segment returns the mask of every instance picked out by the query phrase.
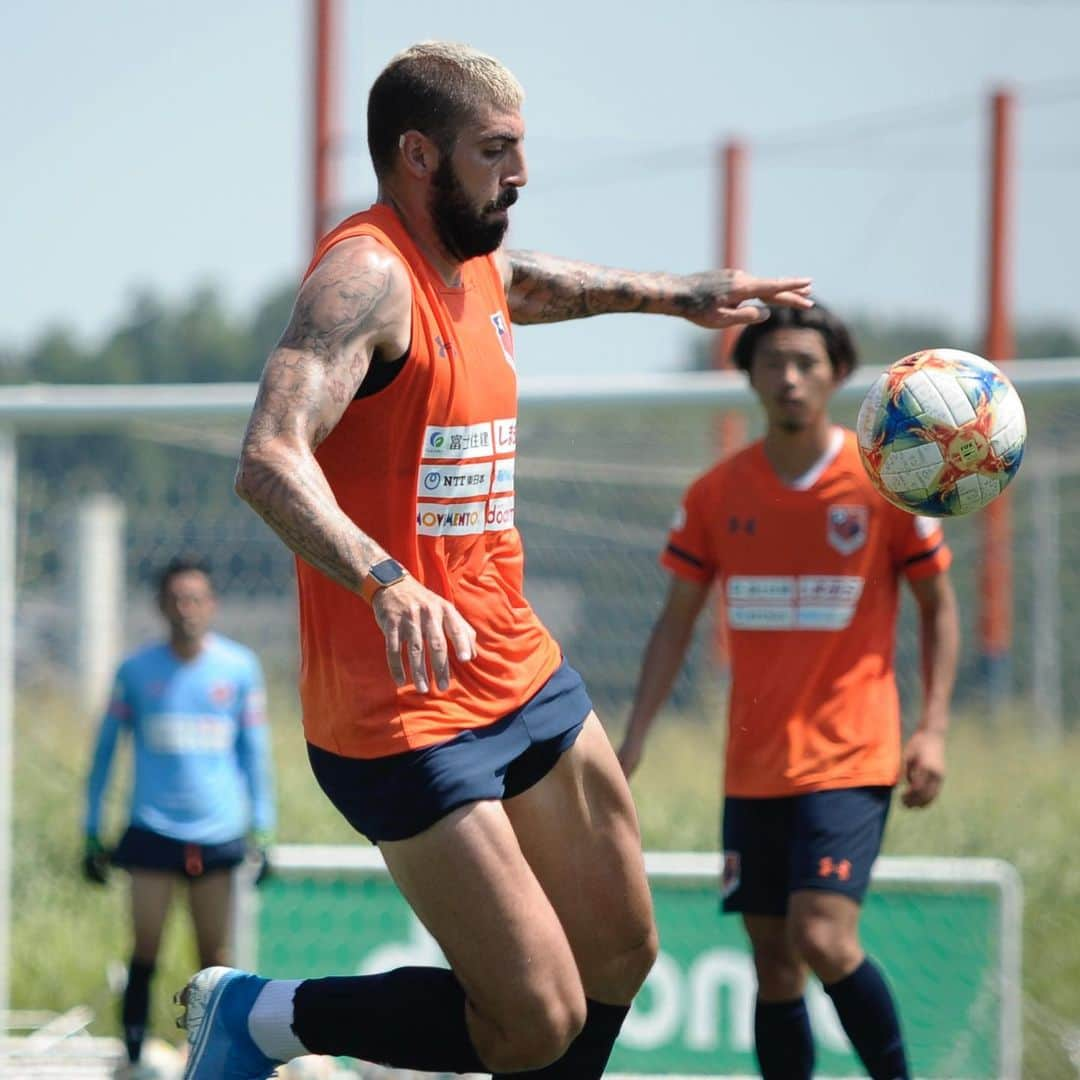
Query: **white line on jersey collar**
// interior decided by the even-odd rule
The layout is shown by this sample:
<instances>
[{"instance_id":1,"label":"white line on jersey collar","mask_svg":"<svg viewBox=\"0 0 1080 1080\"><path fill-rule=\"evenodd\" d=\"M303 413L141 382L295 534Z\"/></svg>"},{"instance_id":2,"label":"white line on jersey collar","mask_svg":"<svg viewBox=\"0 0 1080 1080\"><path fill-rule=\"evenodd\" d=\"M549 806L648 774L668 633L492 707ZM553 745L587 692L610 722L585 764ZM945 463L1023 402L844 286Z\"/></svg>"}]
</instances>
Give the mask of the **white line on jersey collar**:
<instances>
[{"instance_id":1,"label":"white line on jersey collar","mask_svg":"<svg viewBox=\"0 0 1080 1080\"><path fill-rule=\"evenodd\" d=\"M784 486L794 490L807 490L812 487L836 458L842 449L844 441L844 430L838 426L834 426L831 432L829 444L825 452L808 470Z\"/></svg>"}]
</instances>

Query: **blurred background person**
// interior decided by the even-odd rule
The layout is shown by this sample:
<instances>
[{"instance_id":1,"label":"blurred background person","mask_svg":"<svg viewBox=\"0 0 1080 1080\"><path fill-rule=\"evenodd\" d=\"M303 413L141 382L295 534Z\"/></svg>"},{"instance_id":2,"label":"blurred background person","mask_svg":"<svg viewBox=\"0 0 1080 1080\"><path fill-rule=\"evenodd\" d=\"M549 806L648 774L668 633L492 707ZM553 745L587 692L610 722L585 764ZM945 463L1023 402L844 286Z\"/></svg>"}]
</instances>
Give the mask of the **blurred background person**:
<instances>
[{"instance_id":1,"label":"blurred background person","mask_svg":"<svg viewBox=\"0 0 1080 1080\"><path fill-rule=\"evenodd\" d=\"M722 584L731 667L723 829L723 910L741 914L751 944L758 982L754 1043L764 1080L800 1080L813 1075L814 1045L804 995L808 966L820 980L870 1077L897 1080L910 1076L897 1011L884 976L862 949L859 936L861 906L881 843L893 787L902 776L907 785L901 800L909 807L925 807L937 796L945 776L945 739L958 650L957 606L947 570L952 559L937 521L913 516L890 505L875 491L861 464L854 433L832 423L828 412L831 395L857 364L849 329L821 304L806 310L772 308L769 320L746 327L735 345L734 362L747 375L766 415L765 437L716 465L689 486L660 561L673 574L666 602L648 642L620 759L628 776L637 767L651 726L683 662L695 623L715 580ZM923 693L919 726L903 748L893 658L900 578L907 580L919 608Z\"/></svg>"},{"instance_id":2,"label":"blurred background person","mask_svg":"<svg viewBox=\"0 0 1080 1080\"><path fill-rule=\"evenodd\" d=\"M123 659L117 672L111 697L97 735L86 791L84 873L89 881L104 885L111 864L129 871L133 945L120 1015L131 1077L154 1075L139 1063L149 1012L150 990L164 925L176 884L184 881L201 964L226 964L234 870L250 853L258 860L257 881L268 872L267 851L275 821L272 765L266 717L264 680L260 662L249 648L210 631L217 605L207 563L195 558L176 557L160 573L156 601L168 631L167 640L149 643ZM102 838L103 807L113 756L121 734L130 738L133 750L132 786L127 829L111 854Z\"/></svg>"}]
</instances>

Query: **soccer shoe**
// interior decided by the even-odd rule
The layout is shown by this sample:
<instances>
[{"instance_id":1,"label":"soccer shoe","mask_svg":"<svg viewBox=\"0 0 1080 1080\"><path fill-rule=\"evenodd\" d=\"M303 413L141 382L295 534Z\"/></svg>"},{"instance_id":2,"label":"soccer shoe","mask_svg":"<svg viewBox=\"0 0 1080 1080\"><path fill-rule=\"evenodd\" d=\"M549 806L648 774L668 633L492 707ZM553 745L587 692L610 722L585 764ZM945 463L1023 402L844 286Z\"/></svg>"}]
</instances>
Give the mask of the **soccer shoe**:
<instances>
[{"instance_id":1,"label":"soccer shoe","mask_svg":"<svg viewBox=\"0 0 1080 1080\"><path fill-rule=\"evenodd\" d=\"M186 1030L189 1047L189 1055L183 1076L185 1080L264 1080L275 1075L276 1066L281 1063L269 1058L259 1050L249 1034L247 1020L252 1007L267 979L231 968L221 966L202 969L173 1000L185 1007L177 1025Z\"/></svg>"}]
</instances>

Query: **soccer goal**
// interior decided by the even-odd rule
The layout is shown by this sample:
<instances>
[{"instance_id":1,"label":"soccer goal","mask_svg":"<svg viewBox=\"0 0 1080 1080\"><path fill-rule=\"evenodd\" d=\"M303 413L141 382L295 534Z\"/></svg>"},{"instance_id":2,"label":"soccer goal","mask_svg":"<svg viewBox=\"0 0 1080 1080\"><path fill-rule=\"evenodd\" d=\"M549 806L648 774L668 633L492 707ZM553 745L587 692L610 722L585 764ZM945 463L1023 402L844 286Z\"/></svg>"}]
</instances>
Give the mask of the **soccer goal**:
<instances>
[{"instance_id":1,"label":"soccer goal","mask_svg":"<svg viewBox=\"0 0 1080 1080\"><path fill-rule=\"evenodd\" d=\"M90 735L119 653L158 629L149 595L154 573L178 549L210 554L219 598L219 629L257 650L283 701L295 683L296 639L292 558L282 544L231 491L235 459L256 388L249 384L175 386L33 386L0 388L0 1009L48 1007L38 996L41 940L88 955L100 946L70 914L79 901L70 861ZM529 597L584 675L601 716L625 716L641 651L666 586L655 560L682 489L715 457L717 411L741 412L753 436L756 410L741 374L685 373L668 375L521 380L516 522L525 537ZM1080 665L1065 663L1064 645L1080 638L1080 455L1075 420L1080 413L1080 361L1015 361L1008 369L1027 408L1030 436L1025 462L1008 495L1015 520L1011 551L1018 588L1013 607L1011 701L1027 731L1052 742L1066 729L1064 702L1080 699ZM957 695L976 700L982 680L977 654L979 514L947 524L966 642ZM675 1001L685 1010L689 984L683 974L644 995L619 1068L638 1069L634 1042L670 1032ZM711 638L702 633L673 692L672 707L692 723L713 706ZM835 418L849 424L874 373L867 370L839 393ZM900 635L901 696L910 702L918 667L911 634ZM694 978L718 980L733 1003L745 978L736 960L728 983L718 973L728 961L721 955ZM742 1006L724 1005L725 1024L745 1033ZM18 792L21 828L13 828L13 790ZM1077 932L1073 915L1062 917L1062 932Z\"/></svg>"}]
</instances>

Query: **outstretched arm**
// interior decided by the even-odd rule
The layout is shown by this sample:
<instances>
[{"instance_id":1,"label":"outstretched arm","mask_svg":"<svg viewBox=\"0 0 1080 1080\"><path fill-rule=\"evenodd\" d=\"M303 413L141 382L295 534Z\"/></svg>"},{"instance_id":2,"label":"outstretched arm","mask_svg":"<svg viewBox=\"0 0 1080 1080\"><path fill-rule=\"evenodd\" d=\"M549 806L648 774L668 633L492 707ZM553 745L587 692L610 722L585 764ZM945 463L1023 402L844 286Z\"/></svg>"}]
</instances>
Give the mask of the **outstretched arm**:
<instances>
[{"instance_id":1,"label":"outstretched arm","mask_svg":"<svg viewBox=\"0 0 1080 1080\"><path fill-rule=\"evenodd\" d=\"M642 661L638 683L627 728L618 755L625 774L629 777L640 762L648 732L668 695L682 665L694 626L709 591L709 586L673 577L664 608L652 631Z\"/></svg>"},{"instance_id":2,"label":"outstretched arm","mask_svg":"<svg viewBox=\"0 0 1080 1080\"><path fill-rule=\"evenodd\" d=\"M267 362L244 439L235 488L296 554L349 590L360 594L371 566L390 556L341 509L314 452L333 430L356 393L377 351L397 357L408 349L411 331L411 287L405 270L396 257L367 237L342 242L331 250L301 288L288 329ZM428 691L427 657L440 690L449 686L448 639L460 661L472 660L476 634L449 602L435 595L410 576L373 594L372 609L386 640L387 664L397 685L406 685L403 648L416 690Z\"/></svg>"},{"instance_id":3,"label":"outstretched arm","mask_svg":"<svg viewBox=\"0 0 1080 1080\"><path fill-rule=\"evenodd\" d=\"M616 269L529 251L508 251L499 253L512 321L521 324L554 322L612 313L635 312L683 317L700 326L715 329L752 323L766 317L759 306L739 306L750 300L797 307L810 307L810 278L758 279L740 270L718 270L686 275Z\"/></svg>"}]
</instances>

